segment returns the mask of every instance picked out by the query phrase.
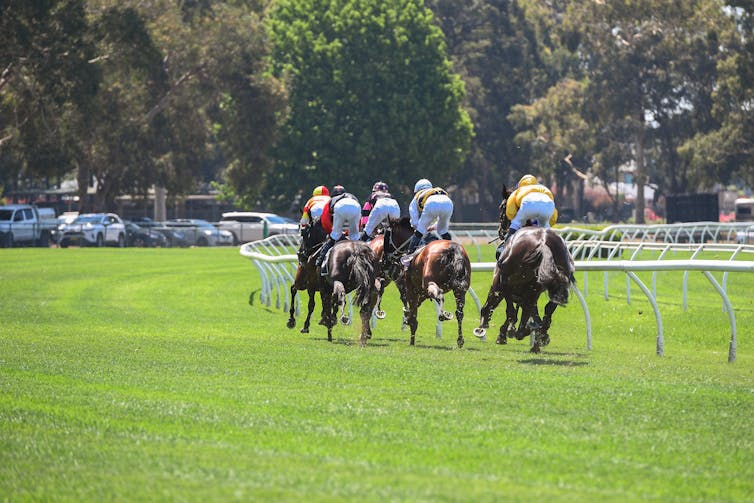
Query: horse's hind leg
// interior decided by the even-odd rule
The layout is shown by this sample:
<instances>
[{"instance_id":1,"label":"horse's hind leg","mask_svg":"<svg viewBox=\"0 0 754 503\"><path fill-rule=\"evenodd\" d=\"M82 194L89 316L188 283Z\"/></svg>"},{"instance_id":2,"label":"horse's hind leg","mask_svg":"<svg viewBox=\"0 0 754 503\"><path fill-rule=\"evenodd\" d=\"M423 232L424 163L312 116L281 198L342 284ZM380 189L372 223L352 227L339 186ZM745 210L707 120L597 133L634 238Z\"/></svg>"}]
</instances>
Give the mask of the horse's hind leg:
<instances>
[{"instance_id":1,"label":"horse's hind leg","mask_svg":"<svg viewBox=\"0 0 754 503\"><path fill-rule=\"evenodd\" d=\"M454 291L454 293L456 304L456 310L455 312L457 321L458 329L458 333L457 344L459 348L462 348L464 344L464 338L462 332L462 324L464 315L464 311L466 291L464 290L462 291Z\"/></svg>"},{"instance_id":2,"label":"horse's hind leg","mask_svg":"<svg viewBox=\"0 0 754 503\"><path fill-rule=\"evenodd\" d=\"M429 281L427 288L428 297L437 303L439 313L438 317L439 321L447 321L452 319L452 314L444 310L444 296L442 291L438 285L434 282Z\"/></svg>"}]
</instances>

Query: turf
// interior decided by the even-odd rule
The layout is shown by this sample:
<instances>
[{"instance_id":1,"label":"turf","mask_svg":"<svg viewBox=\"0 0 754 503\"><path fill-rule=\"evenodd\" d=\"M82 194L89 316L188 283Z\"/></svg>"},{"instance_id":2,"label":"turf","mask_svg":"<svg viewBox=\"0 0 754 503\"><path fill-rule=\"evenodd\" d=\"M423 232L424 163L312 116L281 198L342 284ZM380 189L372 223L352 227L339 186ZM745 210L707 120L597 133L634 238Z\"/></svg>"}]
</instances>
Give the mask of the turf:
<instances>
[{"instance_id":1,"label":"turf","mask_svg":"<svg viewBox=\"0 0 754 503\"><path fill-rule=\"evenodd\" d=\"M601 274L576 275L588 301L593 324L593 350L586 350L584 313L576 300L556 312L551 344L539 355L529 354L526 340L499 346L492 342L503 312L496 313L488 342L478 341L471 333L478 320L472 300L467 301L464 349L455 349L455 322L445 322L443 339L434 338L433 307L422 305L416 347L408 346L408 333L401 331L397 291L390 286L383 304L389 318L378 322L367 348L360 348L356 326L337 326L333 344L315 320L311 335L284 328L288 313L259 303L259 274L234 248L194 249L2 249L0 271L0 501L533 501L750 501L754 492L754 443L751 433L754 400L754 310L751 275L730 276L727 283L738 323L738 360L726 363L730 328L718 295L701 274L691 275L688 311L681 307L682 273L661 273L657 284L665 334L665 357L655 356L656 323L649 304L635 286L628 304L623 274L610 275L610 298L603 300ZM483 301L492 273L475 273L472 284Z\"/></svg>"}]
</instances>

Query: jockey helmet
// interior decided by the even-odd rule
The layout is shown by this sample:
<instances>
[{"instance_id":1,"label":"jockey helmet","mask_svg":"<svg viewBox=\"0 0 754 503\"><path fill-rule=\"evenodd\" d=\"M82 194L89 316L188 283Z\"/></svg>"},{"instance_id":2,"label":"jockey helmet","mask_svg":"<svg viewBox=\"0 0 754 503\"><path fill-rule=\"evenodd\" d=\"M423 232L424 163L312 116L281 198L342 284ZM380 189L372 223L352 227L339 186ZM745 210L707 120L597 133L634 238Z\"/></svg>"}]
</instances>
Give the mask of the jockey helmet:
<instances>
[{"instance_id":1,"label":"jockey helmet","mask_svg":"<svg viewBox=\"0 0 754 503\"><path fill-rule=\"evenodd\" d=\"M534 176L530 174L527 174L522 177L518 183L518 187L530 185L534 185L538 183L538 180Z\"/></svg>"},{"instance_id":2,"label":"jockey helmet","mask_svg":"<svg viewBox=\"0 0 754 503\"><path fill-rule=\"evenodd\" d=\"M388 186L385 182L379 181L375 182L372 188L372 192L389 192L389 190Z\"/></svg>"},{"instance_id":3,"label":"jockey helmet","mask_svg":"<svg viewBox=\"0 0 754 503\"><path fill-rule=\"evenodd\" d=\"M312 196L318 196L320 195L329 196L329 191L327 187L323 185L322 185L315 187L312 193Z\"/></svg>"},{"instance_id":4,"label":"jockey helmet","mask_svg":"<svg viewBox=\"0 0 754 503\"><path fill-rule=\"evenodd\" d=\"M427 179L421 179L416 182L414 189L414 193L416 193L420 191L421 190L428 189L432 188L432 183Z\"/></svg>"},{"instance_id":5,"label":"jockey helmet","mask_svg":"<svg viewBox=\"0 0 754 503\"><path fill-rule=\"evenodd\" d=\"M345 193L345 188L341 185L335 185L332 191L331 192L331 196L337 196Z\"/></svg>"}]
</instances>

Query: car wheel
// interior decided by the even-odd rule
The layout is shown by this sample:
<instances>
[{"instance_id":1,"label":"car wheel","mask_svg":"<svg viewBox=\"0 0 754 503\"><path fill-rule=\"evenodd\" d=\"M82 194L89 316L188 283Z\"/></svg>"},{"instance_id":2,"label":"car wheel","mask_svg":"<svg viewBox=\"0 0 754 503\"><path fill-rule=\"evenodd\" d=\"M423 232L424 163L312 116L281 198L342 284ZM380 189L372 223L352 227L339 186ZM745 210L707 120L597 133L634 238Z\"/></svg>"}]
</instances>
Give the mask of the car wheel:
<instances>
[{"instance_id":1,"label":"car wheel","mask_svg":"<svg viewBox=\"0 0 754 503\"><path fill-rule=\"evenodd\" d=\"M98 247L103 247L104 245L104 239L102 234L98 234L97 233L95 246Z\"/></svg>"},{"instance_id":2,"label":"car wheel","mask_svg":"<svg viewBox=\"0 0 754 503\"><path fill-rule=\"evenodd\" d=\"M69 243L67 239L63 239L59 242L59 246L62 248L67 248L69 245Z\"/></svg>"},{"instance_id":3,"label":"car wheel","mask_svg":"<svg viewBox=\"0 0 754 503\"><path fill-rule=\"evenodd\" d=\"M38 247L49 247L50 243L50 233L47 231L43 231L38 239L36 243Z\"/></svg>"},{"instance_id":4,"label":"car wheel","mask_svg":"<svg viewBox=\"0 0 754 503\"><path fill-rule=\"evenodd\" d=\"M118 236L117 245L119 248L123 248L126 246L124 234L119 234Z\"/></svg>"},{"instance_id":5,"label":"car wheel","mask_svg":"<svg viewBox=\"0 0 754 503\"><path fill-rule=\"evenodd\" d=\"M131 245L133 247L146 247L147 245L146 241L141 237L135 237L132 242Z\"/></svg>"},{"instance_id":6,"label":"car wheel","mask_svg":"<svg viewBox=\"0 0 754 503\"><path fill-rule=\"evenodd\" d=\"M197 240L197 246L202 246L202 247L210 245L207 239L203 237L202 237Z\"/></svg>"}]
</instances>

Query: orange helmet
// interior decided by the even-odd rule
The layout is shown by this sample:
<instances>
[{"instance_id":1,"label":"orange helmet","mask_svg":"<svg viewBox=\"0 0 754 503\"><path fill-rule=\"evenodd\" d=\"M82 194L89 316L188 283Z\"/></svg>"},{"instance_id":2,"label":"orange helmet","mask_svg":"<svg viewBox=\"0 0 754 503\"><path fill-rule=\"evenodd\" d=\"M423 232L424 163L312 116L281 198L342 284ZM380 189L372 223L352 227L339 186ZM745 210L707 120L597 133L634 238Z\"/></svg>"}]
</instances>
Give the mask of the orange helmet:
<instances>
[{"instance_id":1,"label":"orange helmet","mask_svg":"<svg viewBox=\"0 0 754 503\"><path fill-rule=\"evenodd\" d=\"M538 183L537 178L530 174L527 174L522 177L518 183L518 187L530 185L534 185Z\"/></svg>"},{"instance_id":2,"label":"orange helmet","mask_svg":"<svg viewBox=\"0 0 754 503\"><path fill-rule=\"evenodd\" d=\"M323 185L322 185L315 187L312 193L312 196L317 196L322 195L329 196L329 191L327 187Z\"/></svg>"}]
</instances>

